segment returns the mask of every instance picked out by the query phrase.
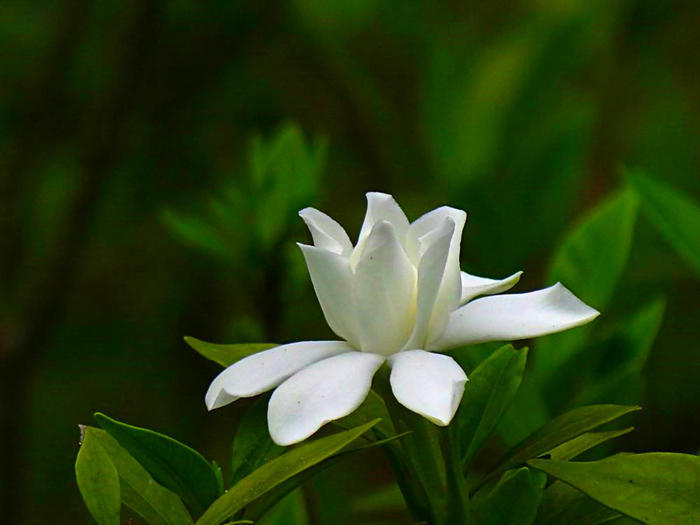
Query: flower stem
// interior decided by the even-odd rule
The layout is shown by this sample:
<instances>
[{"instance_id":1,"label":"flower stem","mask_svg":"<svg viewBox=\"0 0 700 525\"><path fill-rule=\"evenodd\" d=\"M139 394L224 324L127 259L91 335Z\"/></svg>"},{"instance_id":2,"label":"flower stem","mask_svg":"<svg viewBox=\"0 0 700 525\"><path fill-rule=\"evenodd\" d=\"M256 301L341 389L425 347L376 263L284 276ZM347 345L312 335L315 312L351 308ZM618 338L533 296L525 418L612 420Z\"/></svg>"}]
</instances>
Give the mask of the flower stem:
<instances>
[{"instance_id":1,"label":"flower stem","mask_svg":"<svg viewBox=\"0 0 700 525\"><path fill-rule=\"evenodd\" d=\"M376 377L375 388L384 400L388 411L397 432L403 432L410 431L410 434L401 439L401 444L405 461L409 470L422 487L422 492L428 500L421 507L428 509L429 516L414 516L419 519L427 520L430 525L447 525L455 522L449 520L448 515L448 479L445 467L445 458L442 451L438 428L424 418L408 410L396 401L391 391L389 380L389 367L382 367Z\"/></svg>"},{"instance_id":2,"label":"flower stem","mask_svg":"<svg viewBox=\"0 0 700 525\"><path fill-rule=\"evenodd\" d=\"M455 420L443 431L446 437L445 450L449 495L449 501L448 508L450 523L458 523L466 525L471 525L474 521L471 512L471 506L469 498L469 494L462 468L462 460L460 450L459 423Z\"/></svg>"}]
</instances>

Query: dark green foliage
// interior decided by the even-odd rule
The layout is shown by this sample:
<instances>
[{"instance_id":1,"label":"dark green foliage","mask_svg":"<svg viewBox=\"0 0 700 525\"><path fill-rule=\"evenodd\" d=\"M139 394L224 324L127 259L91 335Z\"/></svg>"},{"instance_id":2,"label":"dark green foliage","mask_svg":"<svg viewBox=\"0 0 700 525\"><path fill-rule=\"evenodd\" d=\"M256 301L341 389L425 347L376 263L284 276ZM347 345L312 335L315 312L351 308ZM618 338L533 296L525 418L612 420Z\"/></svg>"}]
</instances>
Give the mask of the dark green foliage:
<instances>
[{"instance_id":1,"label":"dark green foliage","mask_svg":"<svg viewBox=\"0 0 700 525\"><path fill-rule=\"evenodd\" d=\"M700 200L700 91L697 72L698 2L602 1L527 1L462 3L292 0L288 2L57 0L4 2L0 11L0 196L0 506L3 523L76 524L88 519L72 476L75 448L74 425L99 409L164 430L216 458L228 472L230 445L245 402L208 414L201 399L218 367L193 354L180 340L185 333L220 342L278 341L331 338L294 242L309 242L296 211L309 204L330 213L356 236L364 209L363 192L375 189L395 193L411 217L445 203L469 211L462 253L463 268L478 275L501 277L525 269L518 293L547 285L551 257L571 231L626 186L618 165L640 168L626 178L641 203L628 261L601 316L572 353L553 337L530 343L530 366L506 416L470 463L476 472L556 415L590 402L644 405L635 432L602 446L621 450L673 450L697 453L700 436L700 362L697 358L697 205ZM333 525L364 523L412 523L405 510L356 514L352 501L392 481L389 465L377 456L328 469L309 496L319 520L331 516ZM531 368L541 359L563 364L544 384ZM590 284L584 275L579 284L564 283L585 299ZM254 157L276 159L253 173ZM295 154L287 171L279 152ZM480 350L466 348L469 361ZM344 499L328 497L342 488Z\"/></svg>"}]
</instances>

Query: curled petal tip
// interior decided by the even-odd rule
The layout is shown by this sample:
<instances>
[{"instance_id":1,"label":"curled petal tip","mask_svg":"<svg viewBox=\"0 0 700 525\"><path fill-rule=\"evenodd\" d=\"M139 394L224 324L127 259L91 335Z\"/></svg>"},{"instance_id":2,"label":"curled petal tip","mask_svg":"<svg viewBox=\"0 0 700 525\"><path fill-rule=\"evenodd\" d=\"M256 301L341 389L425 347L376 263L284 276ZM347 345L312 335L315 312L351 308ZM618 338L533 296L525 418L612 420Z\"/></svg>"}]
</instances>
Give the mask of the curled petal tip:
<instances>
[{"instance_id":1,"label":"curled petal tip","mask_svg":"<svg viewBox=\"0 0 700 525\"><path fill-rule=\"evenodd\" d=\"M223 389L216 386L208 391L205 397L205 404L209 412L226 405L236 400L238 398L229 394Z\"/></svg>"},{"instance_id":2,"label":"curled petal tip","mask_svg":"<svg viewBox=\"0 0 700 525\"><path fill-rule=\"evenodd\" d=\"M582 324L591 321L599 316L600 312L580 299L565 286L560 281L550 288L559 293L563 300L563 305L567 306L573 311L578 311L585 320Z\"/></svg>"}]
</instances>

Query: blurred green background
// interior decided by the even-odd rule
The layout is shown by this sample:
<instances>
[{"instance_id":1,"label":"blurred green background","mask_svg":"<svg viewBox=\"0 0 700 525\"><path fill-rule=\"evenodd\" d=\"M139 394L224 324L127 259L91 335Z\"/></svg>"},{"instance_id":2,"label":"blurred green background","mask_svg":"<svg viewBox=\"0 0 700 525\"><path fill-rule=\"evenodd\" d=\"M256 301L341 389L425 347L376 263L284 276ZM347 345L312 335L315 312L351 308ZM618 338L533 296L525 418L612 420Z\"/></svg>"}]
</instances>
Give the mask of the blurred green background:
<instances>
[{"instance_id":1,"label":"blurred green background","mask_svg":"<svg viewBox=\"0 0 700 525\"><path fill-rule=\"evenodd\" d=\"M700 196L700 66L698 39L700 3L620 0L510 0L503 2L409 2L292 0L285 2L114 0L6 0L0 4L0 357L2 396L0 517L4 523L89 523L72 476L80 423L89 423L95 410L173 435L222 463L228 461L231 436L246 402L207 414L203 394L218 369L183 344L184 334L216 342L291 341L330 337L295 242L308 240L297 210L312 205L331 214L356 236L364 213L364 191L375 190L393 193L411 218L445 203L469 212L462 250L463 269L498 279L522 268L526 272L516 292L549 285L551 259L570 231L624 184L621 165L639 169L697 201ZM697 267L676 251L643 204L628 229L619 280L613 279L611 299L592 304L604 311L595 329L603 331L660 297L666 300L665 315L643 370L645 381L636 431L619 442L620 449L697 452L700 445L700 368ZM364 516L349 496L366 494L392 477L379 452L328 471L305 492L312 523L385 523L391 516ZM566 283L587 300L586 284Z\"/></svg>"}]
</instances>

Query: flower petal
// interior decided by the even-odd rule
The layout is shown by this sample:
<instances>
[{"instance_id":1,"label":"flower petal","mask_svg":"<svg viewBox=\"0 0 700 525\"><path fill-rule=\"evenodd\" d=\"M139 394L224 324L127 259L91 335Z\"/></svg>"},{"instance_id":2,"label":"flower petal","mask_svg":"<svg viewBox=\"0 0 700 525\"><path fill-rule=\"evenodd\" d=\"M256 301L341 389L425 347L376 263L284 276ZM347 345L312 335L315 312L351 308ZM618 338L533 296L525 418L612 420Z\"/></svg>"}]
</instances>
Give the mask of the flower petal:
<instances>
[{"instance_id":1,"label":"flower petal","mask_svg":"<svg viewBox=\"0 0 700 525\"><path fill-rule=\"evenodd\" d=\"M377 222L384 221L390 222L394 227L400 240L405 235L409 227L409 223L403 211L393 197L389 194L377 192L369 192L366 194L367 202L367 211L359 235L358 242L368 236Z\"/></svg>"},{"instance_id":2,"label":"flower petal","mask_svg":"<svg viewBox=\"0 0 700 525\"><path fill-rule=\"evenodd\" d=\"M410 338L404 346L407 350L425 347L429 323L434 310L434 306L444 275L451 241L455 227L454 221L448 217L441 226L427 234L431 238L424 241L425 249L420 259L418 268L417 287L417 309L413 331ZM449 312L445 308L439 315L449 316Z\"/></svg>"},{"instance_id":3,"label":"flower petal","mask_svg":"<svg viewBox=\"0 0 700 525\"><path fill-rule=\"evenodd\" d=\"M350 414L363 402L369 392L373 375L385 360L383 356L360 352L349 352L320 361L301 370L280 385L273 393L268 406L268 425L271 437L275 443L285 446L301 441L309 437L325 424Z\"/></svg>"},{"instance_id":4,"label":"flower petal","mask_svg":"<svg viewBox=\"0 0 700 525\"><path fill-rule=\"evenodd\" d=\"M420 244L420 239L442 225L447 217L454 221L455 226L451 241L443 278L434 306L428 329L428 342L437 339L442 333L447 325L448 319L448 313L458 307L461 294L460 259L460 250L461 238L466 219L466 213L462 210L444 206L425 214L411 224L407 236L407 253L416 253L420 256L421 251ZM409 247L418 245L418 249Z\"/></svg>"},{"instance_id":5,"label":"flower petal","mask_svg":"<svg viewBox=\"0 0 700 525\"><path fill-rule=\"evenodd\" d=\"M390 357L389 361L392 368L390 379L392 390L397 400L407 408L425 417L437 425L444 426L449 424L456 412L463 394L467 376L460 366L449 356L429 352L421 350L410 350L397 353Z\"/></svg>"},{"instance_id":6,"label":"flower petal","mask_svg":"<svg viewBox=\"0 0 700 525\"><path fill-rule=\"evenodd\" d=\"M232 402L239 398L255 396L273 388L301 369L317 361L354 350L347 343L339 341L309 341L288 344L275 347L249 356L228 367L213 380L205 396L205 401L209 410L215 409Z\"/></svg>"},{"instance_id":7,"label":"flower petal","mask_svg":"<svg viewBox=\"0 0 700 525\"><path fill-rule=\"evenodd\" d=\"M523 272L520 271L502 280L497 280L471 275L465 272L461 272L461 295L460 304L464 304L478 296L483 295L491 295L504 292L512 288L520 279Z\"/></svg>"},{"instance_id":8,"label":"flower petal","mask_svg":"<svg viewBox=\"0 0 700 525\"><path fill-rule=\"evenodd\" d=\"M366 241L375 226L378 222L385 221L391 223L395 230L400 243L403 244L409 227L409 222L402 210L391 195L377 192L370 192L366 194L367 202L367 211L360 232L357 243L354 249L351 257L351 261L353 268L355 267L362 256Z\"/></svg>"},{"instance_id":9,"label":"flower petal","mask_svg":"<svg viewBox=\"0 0 700 525\"><path fill-rule=\"evenodd\" d=\"M354 277L348 258L326 250L308 245L298 244L304 255L312 282L318 299L329 327L339 336L359 348L358 328L353 285Z\"/></svg>"},{"instance_id":10,"label":"flower petal","mask_svg":"<svg viewBox=\"0 0 700 525\"><path fill-rule=\"evenodd\" d=\"M352 253L353 246L347 234L341 225L324 213L313 208L309 207L304 209L299 212L300 217L303 219L309 229L314 241L314 245L319 248L325 249L337 254L348 256Z\"/></svg>"},{"instance_id":11,"label":"flower petal","mask_svg":"<svg viewBox=\"0 0 700 525\"><path fill-rule=\"evenodd\" d=\"M481 298L468 303L452 313L447 328L441 337L431 345L431 349L442 350L466 344L492 341L525 339L557 332L585 324L598 316L599 312L582 302L561 284L558 283L548 288L529 293L494 296Z\"/></svg>"},{"instance_id":12,"label":"flower petal","mask_svg":"<svg viewBox=\"0 0 700 525\"><path fill-rule=\"evenodd\" d=\"M360 348L364 351L387 355L400 349L410 336L413 325L415 306L416 272L405 253L398 239L393 225L387 221L382 221L376 224L366 240L366 246L356 268L354 282L359 331Z\"/></svg>"}]
</instances>

